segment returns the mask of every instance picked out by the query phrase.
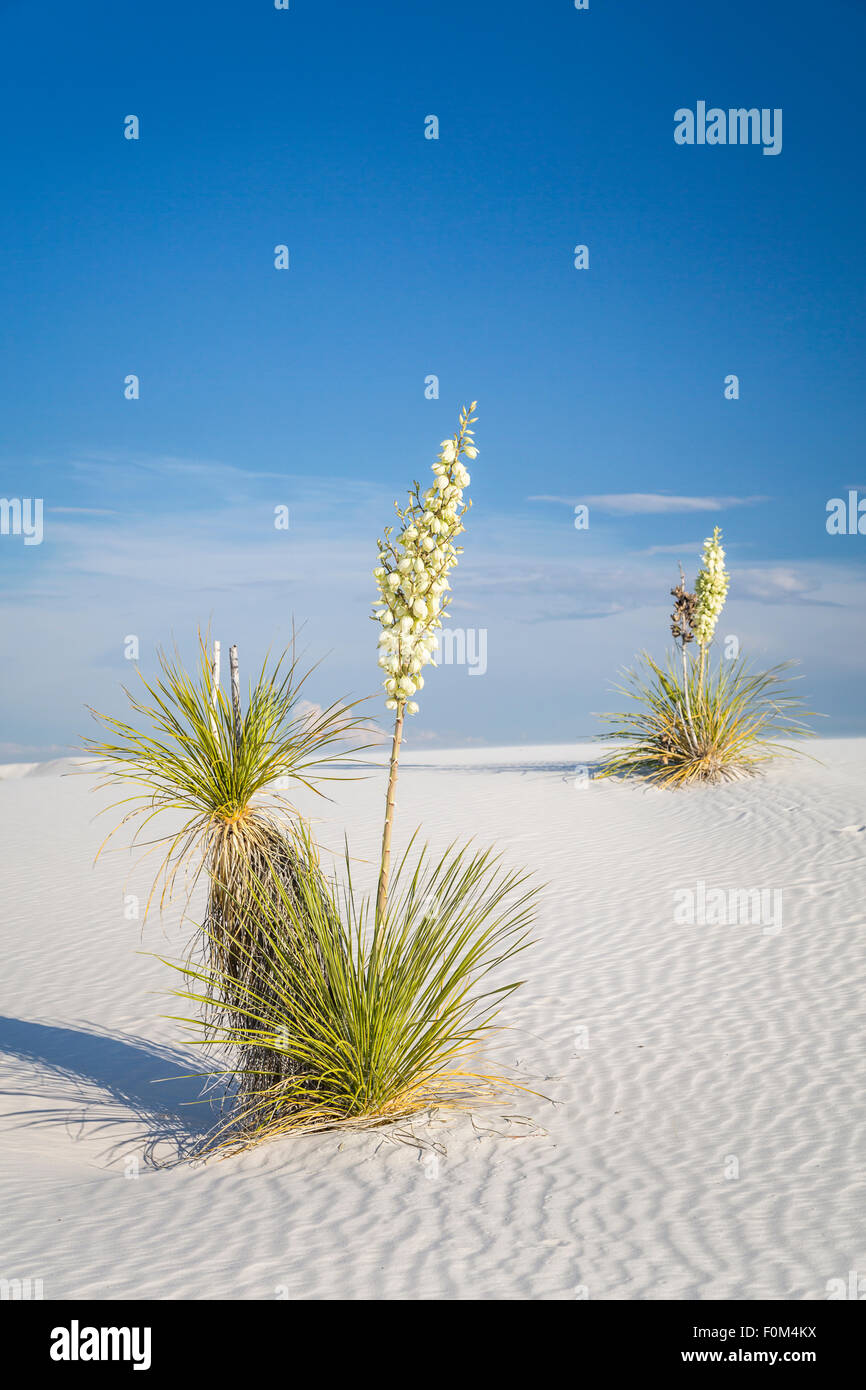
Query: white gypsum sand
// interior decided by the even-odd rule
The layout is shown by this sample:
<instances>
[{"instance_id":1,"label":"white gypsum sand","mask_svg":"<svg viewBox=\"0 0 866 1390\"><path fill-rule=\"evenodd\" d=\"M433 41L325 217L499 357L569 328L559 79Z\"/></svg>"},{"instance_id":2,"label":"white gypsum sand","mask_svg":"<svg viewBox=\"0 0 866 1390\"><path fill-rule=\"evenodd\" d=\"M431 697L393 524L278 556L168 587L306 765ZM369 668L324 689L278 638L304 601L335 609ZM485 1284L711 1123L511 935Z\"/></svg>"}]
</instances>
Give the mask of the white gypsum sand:
<instances>
[{"instance_id":1,"label":"white gypsum sand","mask_svg":"<svg viewBox=\"0 0 866 1390\"><path fill-rule=\"evenodd\" d=\"M238 1158L196 1166L152 1167L212 1119L207 1107L183 1106L200 1091L177 1044L182 1029L159 1015L184 1010L168 997L174 975L147 951L179 957L189 937L176 910L142 924L124 917L124 892L146 898L150 866L117 852L91 862L113 819L92 817L111 794L93 795L88 776L30 775L0 779L4 893L0 1037L0 1168L1 1278L42 1279L45 1298L253 1298L824 1299L829 1281L866 1269L863 1145L866 1081L863 1023L866 740L835 739L808 746L824 765L799 759L774 766L763 779L669 793L615 780L586 786L575 770L597 756L593 746L417 752L408 744L401 769L395 853L418 824L437 849L470 834L497 844L509 866L529 866L544 884L534 947L517 962L526 985L507 1001L496 1053L554 1102L528 1097L478 1115L413 1126L426 1148L388 1141L383 1132L287 1138ZM365 887L375 888L385 773L380 769L365 782L331 784L332 804L308 798L320 841L339 854L345 829ZM761 921L719 921L719 891L765 889ZM498 1118L515 1111L530 1117L536 1129ZM690 901L701 921L681 921Z\"/></svg>"}]
</instances>

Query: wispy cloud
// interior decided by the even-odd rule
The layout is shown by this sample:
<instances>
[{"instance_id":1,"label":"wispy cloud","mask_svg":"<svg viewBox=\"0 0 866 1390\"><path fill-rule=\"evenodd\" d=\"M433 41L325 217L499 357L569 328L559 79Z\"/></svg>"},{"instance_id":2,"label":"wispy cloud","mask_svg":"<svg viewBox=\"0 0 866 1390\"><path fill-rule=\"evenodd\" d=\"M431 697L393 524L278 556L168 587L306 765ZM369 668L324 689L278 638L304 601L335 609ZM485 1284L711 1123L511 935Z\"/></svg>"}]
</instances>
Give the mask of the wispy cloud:
<instances>
[{"instance_id":1,"label":"wispy cloud","mask_svg":"<svg viewBox=\"0 0 866 1390\"><path fill-rule=\"evenodd\" d=\"M751 600L774 604L794 603L836 607L841 606L838 598L829 596L824 587L825 577L820 570L810 573L787 566L774 566L741 569L736 572L736 589L739 596Z\"/></svg>"},{"instance_id":2,"label":"wispy cloud","mask_svg":"<svg viewBox=\"0 0 866 1390\"><path fill-rule=\"evenodd\" d=\"M117 511L113 509L78 507L66 506L50 506L46 508L48 513L53 514L95 516L114 516L118 515Z\"/></svg>"},{"instance_id":3,"label":"wispy cloud","mask_svg":"<svg viewBox=\"0 0 866 1390\"><path fill-rule=\"evenodd\" d=\"M703 540L693 540L676 544L655 545L645 548L641 553L651 557L658 555L690 555L700 551L703 544Z\"/></svg>"},{"instance_id":4,"label":"wispy cloud","mask_svg":"<svg viewBox=\"0 0 866 1390\"><path fill-rule=\"evenodd\" d=\"M672 514L678 513L717 512L734 507L751 506L771 500L764 496L737 497L731 496L674 496L656 493L617 493L613 494L592 494L579 497L568 497L557 495L535 495L528 498L529 502L545 502L572 506L584 504L604 512L622 515Z\"/></svg>"},{"instance_id":5,"label":"wispy cloud","mask_svg":"<svg viewBox=\"0 0 866 1390\"><path fill-rule=\"evenodd\" d=\"M65 746L57 744L23 744L14 742L2 741L0 745L0 755L18 758L26 754L34 754L44 758L46 753L63 753L69 751Z\"/></svg>"},{"instance_id":6,"label":"wispy cloud","mask_svg":"<svg viewBox=\"0 0 866 1390\"><path fill-rule=\"evenodd\" d=\"M195 459L170 455L141 454L130 451L83 450L72 460L71 467L75 473L105 476L116 482L119 468L150 477L186 476L192 478L206 479L210 482L221 481L247 482L251 480L285 478L285 473L242 468L213 459Z\"/></svg>"}]
</instances>

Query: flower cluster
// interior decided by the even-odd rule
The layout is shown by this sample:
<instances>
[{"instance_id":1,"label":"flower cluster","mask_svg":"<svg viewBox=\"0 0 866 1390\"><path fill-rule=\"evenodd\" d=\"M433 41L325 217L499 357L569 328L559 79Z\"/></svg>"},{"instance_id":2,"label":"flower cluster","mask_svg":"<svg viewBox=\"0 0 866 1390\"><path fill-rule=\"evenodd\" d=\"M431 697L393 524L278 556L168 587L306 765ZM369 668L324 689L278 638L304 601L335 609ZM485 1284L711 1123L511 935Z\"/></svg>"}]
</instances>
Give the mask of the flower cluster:
<instances>
[{"instance_id":1,"label":"flower cluster","mask_svg":"<svg viewBox=\"0 0 866 1390\"><path fill-rule=\"evenodd\" d=\"M697 601L693 621L694 634L700 646L705 649L712 640L717 622L725 603L730 578L724 568L725 553L720 543L721 532L719 527L715 527L712 537L705 540L702 557L702 566L697 576L695 588Z\"/></svg>"},{"instance_id":2,"label":"flower cluster","mask_svg":"<svg viewBox=\"0 0 866 1390\"><path fill-rule=\"evenodd\" d=\"M464 529L461 520L471 503L463 501L463 491L471 481L461 456L474 460L478 452L473 440L474 402L460 413L458 433L442 443L437 462L433 465L434 483L422 496L418 483L413 484L407 509L395 507L402 526L395 537L393 527L386 529L384 541L379 541L379 565L374 571L381 597L372 617L381 624L379 663L385 673L386 707L396 710L404 706L411 715L419 708L412 698L423 685L422 668L433 659L450 588L448 574L463 550L453 542Z\"/></svg>"}]
</instances>

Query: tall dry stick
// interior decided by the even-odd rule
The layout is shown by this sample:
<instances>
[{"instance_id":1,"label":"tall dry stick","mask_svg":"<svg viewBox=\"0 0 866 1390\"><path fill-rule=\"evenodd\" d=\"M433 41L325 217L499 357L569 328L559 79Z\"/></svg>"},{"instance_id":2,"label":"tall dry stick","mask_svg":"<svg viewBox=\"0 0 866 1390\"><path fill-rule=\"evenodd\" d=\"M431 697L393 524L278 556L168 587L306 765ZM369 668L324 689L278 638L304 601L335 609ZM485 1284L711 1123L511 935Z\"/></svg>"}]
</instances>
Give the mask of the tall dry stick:
<instances>
[{"instance_id":1,"label":"tall dry stick","mask_svg":"<svg viewBox=\"0 0 866 1390\"><path fill-rule=\"evenodd\" d=\"M237 646L233 644L230 648L229 656L231 677L231 691L234 722L234 734L236 746L240 746L242 734L242 720L241 711L238 654Z\"/></svg>"},{"instance_id":2,"label":"tall dry stick","mask_svg":"<svg viewBox=\"0 0 866 1390\"><path fill-rule=\"evenodd\" d=\"M693 640L692 620L693 616L694 596L687 591L682 564L679 565L680 581L679 587L671 591L676 600L672 617L672 633L681 646L683 673L683 696L686 720L685 728L686 738L695 754L698 747L692 719L690 700L687 643Z\"/></svg>"},{"instance_id":3,"label":"tall dry stick","mask_svg":"<svg viewBox=\"0 0 866 1390\"><path fill-rule=\"evenodd\" d=\"M405 702L400 702L397 709L392 744L384 826L383 830L382 853L377 899L376 918L376 929L384 919L387 906L391 843L399 756L405 708Z\"/></svg>"},{"instance_id":4,"label":"tall dry stick","mask_svg":"<svg viewBox=\"0 0 866 1390\"><path fill-rule=\"evenodd\" d=\"M213 656L211 666L211 707L210 722L214 738L218 738L218 726L216 716L216 712L218 705L218 694L220 682L220 642L215 640L213 646Z\"/></svg>"}]
</instances>

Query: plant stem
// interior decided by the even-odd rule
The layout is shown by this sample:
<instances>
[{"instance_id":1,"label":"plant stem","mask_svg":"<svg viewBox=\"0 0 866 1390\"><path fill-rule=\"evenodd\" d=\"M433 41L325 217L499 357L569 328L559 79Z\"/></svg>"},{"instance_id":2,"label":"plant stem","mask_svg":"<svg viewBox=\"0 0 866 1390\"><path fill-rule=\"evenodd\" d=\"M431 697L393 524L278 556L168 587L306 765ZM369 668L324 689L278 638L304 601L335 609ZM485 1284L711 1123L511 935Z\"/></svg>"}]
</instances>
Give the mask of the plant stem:
<instances>
[{"instance_id":1,"label":"plant stem","mask_svg":"<svg viewBox=\"0 0 866 1390\"><path fill-rule=\"evenodd\" d=\"M698 691L699 699L702 700L704 683L705 669L707 652L705 646L701 644L700 651L699 680Z\"/></svg>"},{"instance_id":2,"label":"plant stem","mask_svg":"<svg viewBox=\"0 0 866 1390\"><path fill-rule=\"evenodd\" d=\"M390 766L382 844L382 851L376 910L376 930L384 919L386 913L390 862L391 841L395 804L395 798L399 756L405 708L405 703L400 701L397 708L391 751Z\"/></svg>"},{"instance_id":3,"label":"plant stem","mask_svg":"<svg viewBox=\"0 0 866 1390\"><path fill-rule=\"evenodd\" d=\"M694 730L690 705L688 665L686 647L684 642L682 648L683 671L684 683L683 689L685 710L689 737L694 752L697 752L697 741Z\"/></svg>"}]
</instances>

